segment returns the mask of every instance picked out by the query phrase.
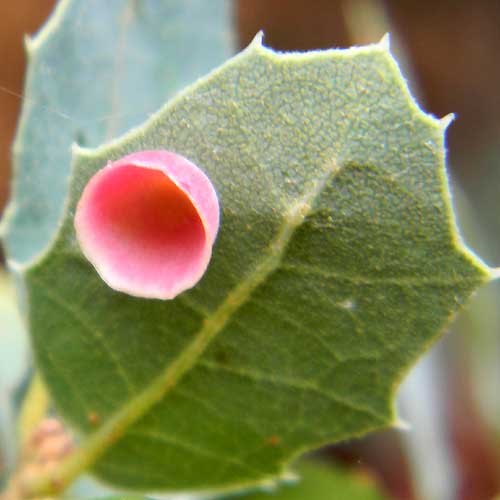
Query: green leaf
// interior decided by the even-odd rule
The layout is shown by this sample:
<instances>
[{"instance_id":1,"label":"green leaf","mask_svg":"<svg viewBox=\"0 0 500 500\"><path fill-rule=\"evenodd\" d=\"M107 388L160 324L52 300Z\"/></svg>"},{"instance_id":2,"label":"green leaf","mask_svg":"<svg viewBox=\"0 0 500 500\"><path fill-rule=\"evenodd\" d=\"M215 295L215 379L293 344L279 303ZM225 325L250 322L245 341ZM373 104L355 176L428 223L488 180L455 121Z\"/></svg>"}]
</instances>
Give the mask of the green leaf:
<instances>
[{"instance_id":1,"label":"green leaf","mask_svg":"<svg viewBox=\"0 0 500 500\"><path fill-rule=\"evenodd\" d=\"M335 466L328 466L317 463L304 463L297 469L297 475L294 480L283 484L278 488L266 491L240 495L236 497L223 497L227 498L236 498L240 500L382 500L386 498L377 489L373 480L366 472L354 472ZM117 496L95 497L100 500L146 500L146 498L124 495Z\"/></svg>"},{"instance_id":2,"label":"green leaf","mask_svg":"<svg viewBox=\"0 0 500 500\"><path fill-rule=\"evenodd\" d=\"M95 500L146 500L146 497L133 496L129 495L115 495L111 496L103 497L99 497Z\"/></svg>"},{"instance_id":3,"label":"green leaf","mask_svg":"<svg viewBox=\"0 0 500 500\"><path fill-rule=\"evenodd\" d=\"M310 463L301 465L298 470L299 480L295 483L285 484L275 491L258 493L237 497L241 500L383 500L384 496L378 492L371 478L367 474L355 473L336 467Z\"/></svg>"},{"instance_id":4,"label":"green leaf","mask_svg":"<svg viewBox=\"0 0 500 500\"><path fill-rule=\"evenodd\" d=\"M368 47L281 55L263 47L259 38L246 50L178 96L148 122L116 142L96 150L76 149L69 201L57 240L38 261L25 270L31 329L38 365L62 415L83 434L82 446L59 470L32 485L32 493L49 492L64 486L86 467L110 483L136 490L225 490L267 484L284 476L288 462L307 449L356 436L395 423L394 390L411 364L437 337L453 314L478 286L490 279L490 271L465 248L458 236L452 214L444 165L444 131L448 121L439 121L421 111L413 101L385 41ZM107 288L80 252L73 229L74 208L88 179L108 162L138 149L170 149L192 160L209 175L219 194L223 210L221 230L207 274L193 290L170 302L133 298Z\"/></svg>"},{"instance_id":5,"label":"green leaf","mask_svg":"<svg viewBox=\"0 0 500 500\"><path fill-rule=\"evenodd\" d=\"M26 43L29 62L23 111L14 149L15 177L13 185L13 194L3 226L5 247L11 260L24 263L40 253L54 235L62 213L70 169L72 142L91 148L107 141L140 123L176 92L222 62L232 53L229 33L230 3L226 0L171 0L167 1L147 0L62 0L40 34Z\"/></svg>"}]
</instances>

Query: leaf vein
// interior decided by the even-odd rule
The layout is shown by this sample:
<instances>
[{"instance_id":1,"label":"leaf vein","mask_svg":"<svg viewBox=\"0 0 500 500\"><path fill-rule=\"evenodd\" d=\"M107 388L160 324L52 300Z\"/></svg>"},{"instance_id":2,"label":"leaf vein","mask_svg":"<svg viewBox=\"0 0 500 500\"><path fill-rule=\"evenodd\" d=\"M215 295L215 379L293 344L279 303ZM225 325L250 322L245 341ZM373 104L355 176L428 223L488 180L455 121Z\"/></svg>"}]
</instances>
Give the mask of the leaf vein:
<instances>
[{"instance_id":1,"label":"leaf vein","mask_svg":"<svg viewBox=\"0 0 500 500\"><path fill-rule=\"evenodd\" d=\"M194 454L198 454L214 460L223 462L231 465L235 465L247 471L249 471L253 474L257 474L261 475L263 471L256 469L241 461L233 457L226 456L181 440L161 433L148 430L132 430L127 434L139 437L144 437L164 442L169 445L183 449Z\"/></svg>"},{"instance_id":2,"label":"leaf vein","mask_svg":"<svg viewBox=\"0 0 500 500\"><path fill-rule=\"evenodd\" d=\"M450 278L446 277L432 276L427 277L418 274L415 276L374 276L352 275L331 271L325 271L318 267L307 265L303 265L292 263L284 264L280 265L281 270L300 275L313 276L328 279L337 279L351 282L357 285L396 285L412 287L424 287L428 286L447 287L462 285L469 282L474 283L474 279L470 279L462 277L454 277Z\"/></svg>"},{"instance_id":3,"label":"leaf vein","mask_svg":"<svg viewBox=\"0 0 500 500\"><path fill-rule=\"evenodd\" d=\"M126 371L119 359L108 345L102 332L88 323L81 313L77 311L57 294L39 282L39 288L45 296L48 299L71 315L81 325L83 329L90 333L100 344L105 350L111 360L116 372L127 387L130 394L132 394L136 391L134 385L128 376Z\"/></svg>"},{"instance_id":4,"label":"leaf vein","mask_svg":"<svg viewBox=\"0 0 500 500\"><path fill-rule=\"evenodd\" d=\"M177 388L175 393L180 397L204 407L205 411L212 414L217 418L222 421L233 421L226 417L223 412L218 410L214 405L210 404L207 400L189 392L184 388L181 389ZM244 418L239 419L239 422L246 425L248 429L257 434L260 434L260 429L257 423L253 422L249 419L247 414Z\"/></svg>"},{"instance_id":5,"label":"leaf vein","mask_svg":"<svg viewBox=\"0 0 500 500\"><path fill-rule=\"evenodd\" d=\"M322 388L310 381L301 381L296 379L274 375L252 369L223 365L212 361L204 360L199 360L198 365L209 370L218 371L224 371L257 382L264 382L309 392L314 392L331 401L352 410L369 415L381 421L385 421L385 417L372 409L358 404L341 397Z\"/></svg>"},{"instance_id":6,"label":"leaf vein","mask_svg":"<svg viewBox=\"0 0 500 500\"><path fill-rule=\"evenodd\" d=\"M294 318L289 315L284 314L281 309L272 309L265 303L261 301L254 300L252 301L269 314L271 315L275 315L284 322L291 326L299 331L308 330L301 322ZM338 361L340 360L337 353L333 350L331 345L327 342L325 340L316 330L312 330L307 332L310 335L330 354L331 354L334 360Z\"/></svg>"}]
</instances>

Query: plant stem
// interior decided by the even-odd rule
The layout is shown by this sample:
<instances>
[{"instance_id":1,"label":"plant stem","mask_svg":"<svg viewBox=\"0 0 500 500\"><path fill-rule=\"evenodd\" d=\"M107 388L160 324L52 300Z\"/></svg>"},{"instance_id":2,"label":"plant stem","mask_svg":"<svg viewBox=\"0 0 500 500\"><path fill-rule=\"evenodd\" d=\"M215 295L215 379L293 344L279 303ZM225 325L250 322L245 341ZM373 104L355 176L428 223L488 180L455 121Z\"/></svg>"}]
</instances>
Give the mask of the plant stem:
<instances>
[{"instance_id":1,"label":"plant stem","mask_svg":"<svg viewBox=\"0 0 500 500\"><path fill-rule=\"evenodd\" d=\"M23 449L26 445L35 428L46 415L50 402L48 393L44 384L39 374L35 373L32 378L27 392L23 402L18 420L18 433L20 448Z\"/></svg>"}]
</instances>

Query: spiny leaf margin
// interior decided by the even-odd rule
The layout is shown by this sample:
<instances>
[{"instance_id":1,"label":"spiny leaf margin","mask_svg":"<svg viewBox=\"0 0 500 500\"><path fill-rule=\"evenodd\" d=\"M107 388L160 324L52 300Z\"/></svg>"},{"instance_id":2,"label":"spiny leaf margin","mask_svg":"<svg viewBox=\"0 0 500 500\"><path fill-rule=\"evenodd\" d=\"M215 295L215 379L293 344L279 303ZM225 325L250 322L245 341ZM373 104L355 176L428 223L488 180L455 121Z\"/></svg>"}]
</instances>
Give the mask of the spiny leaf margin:
<instances>
[{"instance_id":1,"label":"spiny leaf margin","mask_svg":"<svg viewBox=\"0 0 500 500\"><path fill-rule=\"evenodd\" d=\"M411 110L415 118L435 136L441 139L436 141L439 152L435 155L439 160L439 167L438 178L441 183L439 187L440 194L444 197L444 212L448 229L447 235L452 239L452 248L458 263L463 266L462 271L469 276L463 280L461 293L454 296L453 302L448 306L453 309L462 304L476 287L489 279L490 273L484 265L463 246L456 229L448 196L448 189L446 176L444 168L444 158L442 144L445 124L422 112L412 99L404 82L401 77L397 65L390 55L385 41L377 45L340 51L328 51L303 54L277 54L262 46L259 37L248 49L181 94L150 120L143 128L139 128L117 141L94 152L79 149L75 151L75 165L71 188L71 196L67 211L69 215L66 220L51 250L36 264L27 270L27 278L31 281L32 289L40 274L45 274L43 269L47 264L50 271L51 260L57 252L59 246L62 248L66 247L67 257L71 259L82 259L78 255L78 250L75 246L73 232L71 215L80 193L87 180L101 163L103 158L115 159L124 154L131 148L159 146L162 141L148 139L148 134L155 135L154 130L162 127L162 121L168 121L169 113L175 112L175 107L191 99L198 91L202 91L227 70L254 57L260 60L263 66L270 68L276 68L287 64L291 66L315 59L326 62L330 56L334 59L349 58L353 59L367 55L381 58L392 72L392 76L399 84L399 91L403 93L406 100L406 104ZM282 475L287 463L303 451L312 447L329 442L332 439L343 439L364 433L370 430L394 423L395 415L392 401L395 386L416 356L422 351L422 346L427 346L436 339L436 332L409 345L399 359L399 368L390 375L392 382L377 397L381 398L376 404L379 418L375 418L376 413L371 415L371 419L358 426L356 430L347 427L348 431L338 433L334 436L330 433L311 439L306 439L307 443L297 444L271 461L274 465L269 468L272 472L245 480L240 479L233 482L227 481L223 484L214 485L204 484L210 488L215 487L219 492L223 489L233 489L272 481L274 477ZM236 303L236 309L231 309L231 302L235 300L229 287L229 295L221 302L213 304L207 296L207 292L214 275L212 270L212 276L208 276L199 286L184 298L185 302L183 307L180 301L175 301L179 308L186 307L203 316L207 309L213 318L222 310L228 307L231 314L236 313L244 303ZM37 352L42 365L45 364L46 376L52 380L54 390L59 393L55 398L62 413L75 425L85 432L91 431L89 424L85 420L85 415L76 415L71 404L61 404L61 398L68 398L62 394L66 391L56 386L61 383L54 379L54 373L50 373L51 369L47 368L47 353L40 352L40 340L36 341L39 334L34 336L38 347ZM116 413L111 413L107 422L112 424L105 434L99 437L99 430L88 440L94 452L90 453L92 460L84 465L91 465L92 461L98 458L105 443L117 446L114 442L109 443L110 434L119 430L123 433L133 422L129 420L129 416L125 416L123 420L127 425L122 428L119 422L122 410L118 409ZM278 206L282 211L283 219L290 217L302 206L302 201L292 205L292 210L285 210L290 204L284 203ZM123 482L101 464L106 462L106 456L97 468L99 474L118 483ZM159 381L164 384L163 389L173 391L178 389L168 386L172 379L162 378L169 370L164 368L159 371L160 375L152 382ZM160 487L150 484L131 481L132 483L122 483L126 486L139 489L157 488L162 490L164 485ZM151 406L158 402L158 393L154 398L142 406L141 414L135 415L134 420L147 413ZM298 228L310 214L311 206L315 204L317 199L305 200L305 206L310 206L303 214L297 226ZM77 457L65 470L77 471L81 456ZM441 310L441 316L434 318L434 324L442 330L444 323ZM453 282L453 276L448 284L443 282L443 286L458 286L459 281ZM193 362L181 376L190 371L196 363L198 359L191 359ZM204 355L204 351L212 339L208 338L199 355ZM61 474L55 478L58 480L69 479L64 474L64 467ZM410 287L418 285L419 278L415 278L414 282L407 283ZM194 489L186 485L172 487L176 489ZM225 214L226 220L233 214L226 208ZM353 170L356 177L356 166L348 164L348 168ZM220 264L215 254L213 268ZM276 268L269 270L270 274L274 273L281 264L281 259ZM280 217L274 219L274 226L279 227L278 222ZM173 304L174 313L182 314ZM217 177L217 171L210 171L209 174ZM206 154L205 145L201 144L201 149ZM283 251L287 251L288 240L284 246ZM123 453L118 452L118 456L123 460ZM141 421L135 427L141 429ZM234 114L238 112L237 106L233 110ZM185 347L181 345L181 356ZM273 450L268 449L268 454L272 454ZM420 282L425 283L425 279L420 278ZM138 394L137 400L141 399L141 394ZM184 123L188 129L190 123ZM290 238L295 238L295 234L291 234ZM88 274L88 265L84 272ZM85 443L82 449L85 455ZM314 193L314 190L309 189L309 193ZM147 414L142 422L147 421ZM175 383L184 381L176 379ZM323 194L320 189L318 196ZM149 307L144 303L143 308ZM219 181L222 174L219 172ZM217 159L217 154L212 152ZM257 283L258 288L262 283ZM77 265L82 266L81 261ZM33 322L33 328L37 324ZM220 328L224 328L225 322ZM196 336L193 340L196 344ZM223 204L225 199L222 195ZM267 247L262 245L261 249ZM211 351L208 349L205 354ZM195 132L200 133L200 129ZM460 280L459 275L456 280ZM173 409L167 405L168 409ZM369 168L365 169L370 172Z\"/></svg>"}]
</instances>

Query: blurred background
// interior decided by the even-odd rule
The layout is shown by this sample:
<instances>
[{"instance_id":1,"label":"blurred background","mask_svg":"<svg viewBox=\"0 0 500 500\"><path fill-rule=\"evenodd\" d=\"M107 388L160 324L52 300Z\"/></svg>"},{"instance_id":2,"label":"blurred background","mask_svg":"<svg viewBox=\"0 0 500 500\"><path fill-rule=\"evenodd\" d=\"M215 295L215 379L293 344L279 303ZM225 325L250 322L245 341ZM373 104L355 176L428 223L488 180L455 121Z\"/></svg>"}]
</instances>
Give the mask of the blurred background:
<instances>
[{"instance_id":1,"label":"blurred background","mask_svg":"<svg viewBox=\"0 0 500 500\"><path fill-rule=\"evenodd\" d=\"M391 32L391 44L413 91L424 109L440 117L452 112L457 116L447 135L448 161L455 202L464 238L491 266L500 265L500 2L488 0L387 1L363 0L233 0L239 47L244 48L261 28L265 32L264 44L279 50L301 50L349 46L379 41L386 30ZM401 413L411 430L390 430L358 441L327 448L320 453L325 459L339 461L373 475L389 498L401 499L472 500L492 499L500 493L500 286L492 283L480 293L452 327L453 335L448 334L416 368L400 392L399 402ZM0 214L5 204L9 189L10 149L22 100L25 63L22 35L37 31L56 3L52 0L18 0L0 3ZM5 326L0 324L0 336L6 336Z\"/></svg>"}]
</instances>

